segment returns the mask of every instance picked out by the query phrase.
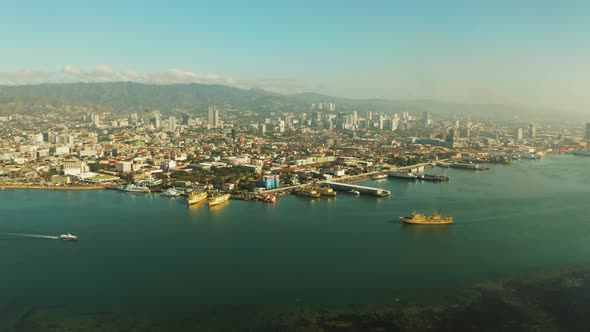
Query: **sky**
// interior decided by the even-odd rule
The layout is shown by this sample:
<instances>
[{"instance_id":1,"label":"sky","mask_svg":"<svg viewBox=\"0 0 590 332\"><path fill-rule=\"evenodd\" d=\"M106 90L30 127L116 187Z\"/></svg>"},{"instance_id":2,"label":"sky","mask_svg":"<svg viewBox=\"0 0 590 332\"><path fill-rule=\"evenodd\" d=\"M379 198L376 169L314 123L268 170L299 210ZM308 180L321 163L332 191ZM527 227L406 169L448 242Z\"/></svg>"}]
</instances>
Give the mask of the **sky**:
<instances>
[{"instance_id":1,"label":"sky","mask_svg":"<svg viewBox=\"0 0 590 332\"><path fill-rule=\"evenodd\" d=\"M358 1L297 0L283 1L197 1L124 1L63 1L0 0L0 85L13 85L58 82L131 81L162 84L195 82L228 85L243 88L259 88L282 93L314 92L349 98L424 99L474 103L518 104L568 110L587 111L590 100L590 1L503 0L485 1L420 0Z\"/></svg>"}]
</instances>

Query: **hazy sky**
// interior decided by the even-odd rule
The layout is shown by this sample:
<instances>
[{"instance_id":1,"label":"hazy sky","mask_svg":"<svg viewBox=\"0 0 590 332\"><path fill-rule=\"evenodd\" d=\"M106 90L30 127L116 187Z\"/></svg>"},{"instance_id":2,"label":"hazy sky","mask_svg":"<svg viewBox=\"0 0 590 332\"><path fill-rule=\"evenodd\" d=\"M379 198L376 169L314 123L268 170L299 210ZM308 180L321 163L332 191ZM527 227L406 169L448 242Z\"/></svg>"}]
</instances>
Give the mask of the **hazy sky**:
<instances>
[{"instance_id":1,"label":"hazy sky","mask_svg":"<svg viewBox=\"0 0 590 332\"><path fill-rule=\"evenodd\" d=\"M423 98L486 103L517 103L569 109L585 110L590 103L590 14L590 1L497 0L489 1L447 1L441 0L367 1L246 1L59 1L0 0L0 84L20 84L44 82L98 81L125 80L160 83L185 82L221 83L241 87L259 87L282 92L312 91L347 97L364 98L412 99Z\"/></svg>"}]
</instances>

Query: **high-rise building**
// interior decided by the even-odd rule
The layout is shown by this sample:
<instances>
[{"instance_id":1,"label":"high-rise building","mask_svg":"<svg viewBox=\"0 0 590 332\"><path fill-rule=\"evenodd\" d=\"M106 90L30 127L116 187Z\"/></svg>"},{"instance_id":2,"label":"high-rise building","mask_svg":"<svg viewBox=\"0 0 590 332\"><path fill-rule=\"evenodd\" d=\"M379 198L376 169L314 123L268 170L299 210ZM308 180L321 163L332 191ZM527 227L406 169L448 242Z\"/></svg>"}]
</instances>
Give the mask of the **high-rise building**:
<instances>
[{"instance_id":1,"label":"high-rise building","mask_svg":"<svg viewBox=\"0 0 590 332\"><path fill-rule=\"evenodd\" d=\"M530 124L528 130L529 128L529 137L534 139L535 137L536 139L536 126L534 124Z\"/></svg>"},{"instance_id":2,"label":"high-rise building","mask_svg":"<svg viewBox=\"0 0 590 332\"><path fill-rule=\"evenodd\" d=\"M523 136L523 129L521 128L517 128L515 132L516 139L518 140L522 140Z\"/></svg>"},{"instance_id":3,"label":"high-rise building","mask_svg":"<svg viewBox=\"0 0 590 332\"><path fill-rule=\"evenodd\" d=\"M590 123L586 123L585 134L585 138L586 140L590 140Z\"/></svg>"},{"instance_id":4,"label":"high-rise building","mask_svg":"<svg viewBox=\"0 0 590 332\"><path fill-rule=\"evenodd\" d=\"M219 111L212 105L211 104L208 108L208 129L214 129L219 127Z\"/></svg>"},{"instance_id":5,"label":"high-rise building","mask_svg":"<svg viewBox=\"0 0 590 332\"><path fill-rule=\"evenodd\" d=\"M182 125L189 125L190 119L190 115L186 114L183 114L182 117Z\"/></svg>"},{"instance_id":6,"label":"high-rise building","mask_svg":"<svg viewBox=\"0 0 590 332\"><path fill-rule=\"evenodd\" d=\"M452 147L455 147L459 141L459 129L457 128L452 128L450 129L449 130L446 138L446 142Z\"/></svg>"},{"instance_id":7,"label":"high-rise building","mask_svg":"<svg viewBox=\"0 0 590 332\"><path fill-rule=\"evenodd\" d=\"M175 116L170 116L168 120L168 130L171 132L175 132L176 130L176 120Z\"/></svg>"},{"instance_id":8,"label":"high-rise building","mask_svg":"<svg viewBox=\"0 0 590 332\"><path fill-rule=\"evenodd\" d=\"M426 127L430 125L432 120L431 121L431 116L430 112L423 112L423 120L422 118L423 126L425 126Z\"/></svg>"}]
</instances>

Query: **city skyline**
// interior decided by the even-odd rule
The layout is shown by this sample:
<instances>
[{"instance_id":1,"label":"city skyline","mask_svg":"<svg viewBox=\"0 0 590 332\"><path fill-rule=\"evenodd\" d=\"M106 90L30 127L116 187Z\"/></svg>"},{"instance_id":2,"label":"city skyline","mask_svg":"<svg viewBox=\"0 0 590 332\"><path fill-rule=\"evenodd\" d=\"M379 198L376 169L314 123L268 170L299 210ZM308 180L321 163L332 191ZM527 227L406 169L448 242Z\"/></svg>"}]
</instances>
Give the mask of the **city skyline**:
<instances>
[{"instance_id":1,"label":"city skyline","mask_svg":"<svg viewBox=\"0 0 590 332\"><path fill-rule=\"evenodd\" d=\"M585 112L590 98L586 96L588 47L583 43L590 27L586 15L588 4L572 2L558 4L497 2L485 4L457 1L424 4L380 1L336 6L330 3L300 2L296 4L277 4L261 1L251 4L229 1L214 4L179 2L172 6L163 2L146 4L134 1L82 3L63 1L49 3L31 1L6 5L0 29L11 32L3 39L3 61L0 65L0 85L13 85L42 83L131 81L156 84L185 83L221 84L243 88L258 88L281 93L318 92L340 97L398 99L432 99L455 102L520 104Z\"/></svg>"}]
</instances>

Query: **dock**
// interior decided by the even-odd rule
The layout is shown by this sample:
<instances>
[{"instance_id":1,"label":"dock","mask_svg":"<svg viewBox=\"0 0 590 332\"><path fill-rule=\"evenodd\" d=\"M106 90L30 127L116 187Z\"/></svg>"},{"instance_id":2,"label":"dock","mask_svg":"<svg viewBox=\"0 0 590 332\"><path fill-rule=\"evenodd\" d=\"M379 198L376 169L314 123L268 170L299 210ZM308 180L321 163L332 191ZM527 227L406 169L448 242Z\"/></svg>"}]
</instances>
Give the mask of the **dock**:
<instances>
[{"instance_id":1,"label":"dock","mask_svg":"<svg viewBox=\"0 0 590 332\"><path fill-rule=\"evenodd\" d=\"M363 186L338 182L328 181L323 182L330 186L335 190L344 191L357 190L362 194L366 194L379 197L386 197L391 195L391 192L382 188L379 188Z\"/></svg>"}]
</instances>

